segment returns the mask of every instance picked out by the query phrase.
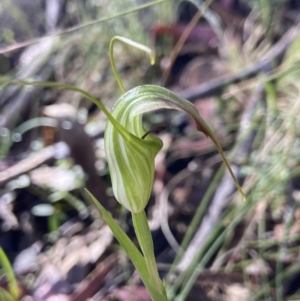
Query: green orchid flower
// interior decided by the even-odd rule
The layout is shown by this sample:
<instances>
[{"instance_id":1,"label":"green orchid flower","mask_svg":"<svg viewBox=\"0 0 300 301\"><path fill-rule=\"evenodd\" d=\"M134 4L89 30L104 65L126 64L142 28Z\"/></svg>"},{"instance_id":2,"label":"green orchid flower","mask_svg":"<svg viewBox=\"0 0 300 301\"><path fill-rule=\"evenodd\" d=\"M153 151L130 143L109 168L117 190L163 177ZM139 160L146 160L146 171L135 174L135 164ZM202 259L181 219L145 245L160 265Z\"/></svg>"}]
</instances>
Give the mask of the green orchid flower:
<instances>
[{"instance_id":1,"label":"green orchid flower","mask_svg":"<svg viewBox=\"0 0 300 301\"><path fill-rule=\"evenodd\" d=\"M179 110L186 113L194 120L197 130L201 131L214 142L234 181L244 200L245 196L234 175L218 141L209 127L202 118L193 104L162 87L151 85L137 87L125 93L125 89L115 67L113 56L113 43L118 40L150 54L151 62L154 62L154 56L149 48L128 39L116 36L112 40L110 46L110 57L113 70L122 93L124 93L117 102L110 113L104 105L88 92L74 86L52 82L31 82L0 77L0 84L32 85L62 89L78 92L89 99L103 111L108 119L105 131L105 150L110 171L113 191L118 202L131 212L133 224L140 250L136 247L124 231L114 220L110 214L92 194L88 193L112 231L114 235L124 249L139 273L153 301L168 301L164 283L160 279L155 259L152 237L146 215L144 210L149 200L153 185L155 169L155 157L162 147L162 141L157 137L146 131L142 124L142 114L148 112L162 108ZM0 264L3 258L0 247Z\"/></svg>"},{"instance_id":2,"label":"green orchid flower","mask_svg":"<svg viewBox=\"0 0 300 301\"><path fill-rule=\"evenodd\" d=\"M151 85L144 85L130 90L121 96L111 111L112 116L116 122L108 121L105 131L105 149L111 176L113 192L118 202L124 206L133 213L137 213L143 211L149 200L153 184L155 168L155 157L162 147L162 141L146 131L142 124L142 114L151 111L163 108L168 109L176 109L184 112L191 116L195 123L197 130L202 131L206 136L210 137L215 144L230 172L239 190L244 198L244 195L223 153L221 146L212 132L209 127L201 117L193 104L186 100L181 98L170 91L162 87ZM117 121L121 127L116 126Z\"/></svg>"}]
</instances>

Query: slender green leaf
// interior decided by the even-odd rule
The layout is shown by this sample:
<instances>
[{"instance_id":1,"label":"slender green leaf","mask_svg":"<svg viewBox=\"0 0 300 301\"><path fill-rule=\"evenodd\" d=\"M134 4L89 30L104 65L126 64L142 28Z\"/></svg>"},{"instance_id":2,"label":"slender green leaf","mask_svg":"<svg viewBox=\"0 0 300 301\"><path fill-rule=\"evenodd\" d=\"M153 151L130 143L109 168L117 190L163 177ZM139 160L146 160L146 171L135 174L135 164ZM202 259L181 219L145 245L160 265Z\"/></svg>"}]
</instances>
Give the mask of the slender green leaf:
<instances>
[{"instance_id":1,"label":"slender green leaf","mask_svg":"<svg viewBox=\"0 0 300 301\"><path fill-rule=\"evenodd\" d=\"M128 256L139 273L141 278L153 300L156 301L167 301L167 297L159 293L155 287L150 283L152 282L149 276L146 264L145 259L127 235L121 228L114 220L110 214L97 200L88 190L86 190L98 209L102 213L103 217L113 233L116 238L125 251Z\"/></svg>"}]
</instances>

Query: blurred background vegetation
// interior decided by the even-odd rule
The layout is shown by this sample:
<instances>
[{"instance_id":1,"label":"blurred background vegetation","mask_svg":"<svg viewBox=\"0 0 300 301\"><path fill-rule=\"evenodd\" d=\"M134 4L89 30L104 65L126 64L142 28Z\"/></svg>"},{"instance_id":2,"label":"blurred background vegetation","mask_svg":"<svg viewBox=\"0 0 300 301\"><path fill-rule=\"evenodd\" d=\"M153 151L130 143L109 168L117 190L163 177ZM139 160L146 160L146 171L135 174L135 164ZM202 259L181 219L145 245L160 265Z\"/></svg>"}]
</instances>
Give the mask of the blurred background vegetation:
<instances>
[{"instance_id":1,"label":"blurred background vegetation","mask_svg":"<svg viewBox=\"0 0 300 301\"><path fill-rule=\"evenodd\" d=\"M156 134L164 141L164 148L157 158L155 182L151 199L147 209L160 273L165 280L170 300L300 300L300 210L299 157L300 71L300 3L296 0L251 0L177 1L61 0L2 0L0 4L0 259L0 300L123 300L150 300L134 270L84 191L86 186L111 213L134 240L132 224L128 214L114 201L103 145L103 135L106 120L103 113L77 92L32 85L14 85L8 80L51 81L74 85L87 91L111 108L120 95L109 61L109 44L113 36L120 35L151 47L156 52L156 62L152 67L145 53L118 42L114 48L115 62L126 89L145 84L156 84L164 86L193 102L218 137L247 196L246 203L241 200L230 177L224 170L221 159L210 140L195 132L194 125L182 114L163 110L144 116L146 129L161 128Z\"/></svg>"}]
</instances>

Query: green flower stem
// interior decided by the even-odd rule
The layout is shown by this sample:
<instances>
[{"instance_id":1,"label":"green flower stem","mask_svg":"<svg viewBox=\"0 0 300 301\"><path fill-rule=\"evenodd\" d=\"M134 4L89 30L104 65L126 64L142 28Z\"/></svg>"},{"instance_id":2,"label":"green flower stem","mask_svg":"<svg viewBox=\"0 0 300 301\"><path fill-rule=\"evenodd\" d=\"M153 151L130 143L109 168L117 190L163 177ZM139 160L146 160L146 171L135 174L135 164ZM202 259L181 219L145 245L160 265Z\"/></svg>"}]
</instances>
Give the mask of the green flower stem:
<instances>
[{"instance_id":1,"label":"green flower stem","mask_svg":"<svg viewBox=\"0 0 300 301\"><path fill-rule=\"evenodd\" d=\"M135 48L145 52L149 54L150 58L150 62L152 66L155 62L155 55L152 50L148 47L144 45L131 40L124 37L118 36L114 36L111 40L109 48L109 54L111 66L113 70L114 75L116 79L122 93L123 95L126 91L119 74L115 65L114 57L113 54L113 50L115 41L118 40Z\"/></svg>"},{"instance_id":2,"label":"green flower stem","mask_svg":"<svg viewBox=\"0 0 300 301\"><path fill-rule=\"evenodd\" d=\"M146 263L149 275L153 286L156 287L161 294L165 294L165 290L161 280L160 279L158 272L154 254L154 250L153 241L151 233L146 215L144 210L137 213L132 213L132 219L136 235Z\"/></svg>"},{"instance_id":3,"label":"green flower stem","mask_svg":"<svg viewBox=\"0 0 300 301\"><path fill-rule=\"evenodd\" d=\"M116 223L109 212L105 210L105 209L89 191L87 191L89 195L95 204L102 214L103 217L110 228L114 235L125 251L138 271L153 301L168 301L165 291L161 282L159 278L156 278L160 281L154 281L149 274L146 261L143 256L120 226ZM141 221L144 217L138 218L138 224L144 224ZM158 287L154 286L153 282L154 283L159 283ZM141 230L139 233L143 234ZM141 215L140 213L136 215Z\"/></svg>"},{"instance_id":4,"label":"green flower stem","mask_svg":"<svg viewBox=\"0 0 300 301\"><path fill-rule=\"evenodd\" d=\"M103 111L109 121L113 124L123 137L128 138L130 135L123 126L118 123L106 108L104 104L92 95L86 91L75 86L70 85L66 84L62 84L58 82L34 81L18 80L14 80L8 77L0 77L0 84L5 85L3 86L10 85L23 85L40 86L46 88L53 88L72 91L77 92L84 96L95 104L99 109Z\"/></svg>"}]
</instances>

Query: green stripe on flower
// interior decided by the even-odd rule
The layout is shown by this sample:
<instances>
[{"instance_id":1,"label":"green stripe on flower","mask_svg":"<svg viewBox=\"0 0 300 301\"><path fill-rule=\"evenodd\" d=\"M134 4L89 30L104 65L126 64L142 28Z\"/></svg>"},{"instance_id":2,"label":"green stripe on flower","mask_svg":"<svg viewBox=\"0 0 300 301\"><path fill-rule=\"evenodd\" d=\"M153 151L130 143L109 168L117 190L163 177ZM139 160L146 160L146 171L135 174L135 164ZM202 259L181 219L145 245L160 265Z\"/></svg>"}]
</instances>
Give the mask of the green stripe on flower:
<instances>
[{"instance_id":1,"label":"green stripe on flower","mask_svg":"<svg viewBox=\"0 0 300 301\"><path fill-rule=\"evenodd\" d=\"M146 132L142 124L142 114L151 111L163 108L180 110L190 115L195 122L197 129L212 139L220 153L238 188L244 199L244 195L223 153L221 146L208 126L201 117L193 104L162 87L151 85L144 85L133 89L122 95L113 108L111 114L114 118L122 127L114 125L108 120L105 133L105 149L108 163L111 175L113 191L118 202L134 213L141 212L148 203L152 189L155 169L155 157L162 147L162 141L158 138L150 134L143 139L142 138Z\"/></svg>"}]
</instances>

